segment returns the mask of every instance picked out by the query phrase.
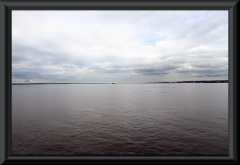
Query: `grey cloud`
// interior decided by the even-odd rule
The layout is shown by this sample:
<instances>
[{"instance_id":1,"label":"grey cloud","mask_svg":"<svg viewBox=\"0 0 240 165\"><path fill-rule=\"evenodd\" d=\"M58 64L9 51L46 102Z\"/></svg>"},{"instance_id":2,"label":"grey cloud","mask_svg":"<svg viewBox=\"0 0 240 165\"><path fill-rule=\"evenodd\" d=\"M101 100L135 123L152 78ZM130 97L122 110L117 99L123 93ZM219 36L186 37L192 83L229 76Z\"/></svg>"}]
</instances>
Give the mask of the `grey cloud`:
<instances>
[{"instance_id":1,"label":"grey cloud","mask_svg":"<svg viewBox=\"0 0 240 165\"><path fill-rule=\"evenodd\" d=\"M23 46L23 45L14 44L13 47L12 59L13 67L13 72L15 71L14 69L16 69L15 66L20 66L21 68L22 69L27 67L30 70L37 68L38 70L35 72L40 72L42 67L47 65L56 66L60 66L66 69L73 69L75 64L76 67L83 67L87 64L86 63L84 58L79 57L75 59L70 58L68 54L64 54L59 52L58 51L54 52L43 51L38 48L32 47Z\"/></svg>"},{"instance_id":2,"label":"grey cloud","mask_svg":"<svg viewBox=\"0 0 240 165\"><path fill-rule=\"evenodd\" d=\"M26 81L26 83L31 81L29 80L24 80L25 83Z\"/></svg>"},{"instance_id":3,"label":"grey cloud","mask_svg":"<svg viewBox=\"0 0 240 165\"><path fill-rule=\"evenodd\" d=\"M146 64L137 63L129 64L125 64L123 65L111 63L107 67L97 66L93 66L90 68L96 70L96 72L103 73L115 74L122 73L129 74L136 73L140 75L163 75L168 73L180 67L180 65L176 63L172 62L160 62L162 63Z\"/></svg>"},{"instance_id":4,"label":"grey cloud","mask_svg":"<svg viewBox=\"0 0 240 165\"><path fill-rule=\"evenodd\" d=\"M74 78L74 76L65 75L64 77L59 75L57 75L48 71L49 72L45 72L44 70L37 70L33 71L14 71L12 74L13 79L23 79L21 80L26 81L27 78L27 81L34 80L32 79L43 80L49 82L65 82Z\"/></svg>"},{"instance_id":5,"label":"grey cloud","mask_svg":"<svg viewBox=\"0 0 240 165\"><path fill-rule=\"evenodd\" d=\"M152 77L152 75L156 76L168 74L168 73L165 69L164 71L157 69L153 68L150 68L146 69L138 69L134 71L137 73L139 73L145 75L151 75Z\"/></svg>"},{"instance_id":6,"label":"grey cloud","mask_svg":"<svg viewBox=\"0 0 240 165\"><path fill-rule=\"evenodd\" d=\"M216 70L208 69L202 69L190 70L184 69L186 70L180 70L176 72L183 75L189 75L195 77L228 77L228 71L220 69L214 69Z\"/></svg>"},{"instance_id":7,"label":"grey cloud","mask_svg":"<svg viewBox=\"0 0 240 165\"><path fill-rule=\"evenodd\" d=\"M51 62L53 64L64 64L68 59L66 54L62 54L58 52L51 52L40 50L40 48L30 47L25 46L21 45L13 44L13 62L26 62L26 60L32 61L31 62L32 64L37 65L38 63L43 64L47 62ZM18 61L15 61L16 60Z\"/></svg>"}]
</instances>

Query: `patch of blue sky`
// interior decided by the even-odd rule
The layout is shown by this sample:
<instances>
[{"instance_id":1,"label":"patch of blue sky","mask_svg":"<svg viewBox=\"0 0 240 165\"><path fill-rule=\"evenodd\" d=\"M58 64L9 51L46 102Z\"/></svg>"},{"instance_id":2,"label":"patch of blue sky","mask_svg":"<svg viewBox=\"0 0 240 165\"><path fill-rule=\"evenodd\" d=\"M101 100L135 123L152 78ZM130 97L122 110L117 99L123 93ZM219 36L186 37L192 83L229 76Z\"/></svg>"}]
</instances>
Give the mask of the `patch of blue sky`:
<instances>
[{"instance_id":1,"label":"patch of blue sky","mask_svg":"<svg viewBox=\"0 0 240 165\"><path fill-rule=\"evenodd\" d=\"M152 45L152 46L156 44L156 42L164 40L168 39L167 38L167 36L161 36L159 37L151 38L142 42L143 43L147 45Z\"/></svg>"},{"instance_id":2,"label":"patch of blue sky","mask_svg":"<svg viewBox=\"0 0 240 165\"><path fill-rule=\"evenodd\" d=\"M222 25L224 26L228 25L228 22L226 22Z\"/></svg>"},{"instance_id":3,"label":"patch of blue sky","mask_svg":"<svg viewBox=\"0 0 240 165\"><path fill-rule=\"evenodd\" d=\"M206 18L214 11L207 11L203 12L203 13L202 17Z\"/></svg>"},{"instance_id":4,"label":"patch of blue sky","mask_svg":"<svg viewBox=\"0 0 240 165\"><path fill-rule=\"evenodd\" d=\"M193 19L200 18L206 18L214 11L204 11L204 12L197 15L195 15L191 17L189 17L185 19L182 21L182 25L183 25L187 24L185 23Z\"/></svg>"}]
</instances>

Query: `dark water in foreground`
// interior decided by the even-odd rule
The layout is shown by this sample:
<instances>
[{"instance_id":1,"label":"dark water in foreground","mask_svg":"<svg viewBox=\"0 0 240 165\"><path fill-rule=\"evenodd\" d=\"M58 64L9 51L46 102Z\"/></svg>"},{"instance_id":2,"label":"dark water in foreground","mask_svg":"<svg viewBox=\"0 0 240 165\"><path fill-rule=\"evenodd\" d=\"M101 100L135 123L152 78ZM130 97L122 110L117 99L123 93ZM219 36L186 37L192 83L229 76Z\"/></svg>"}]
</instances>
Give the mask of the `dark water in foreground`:
<instances>
[{"instance_id":1,"label":"dark water in foreground","mask_svg":"<svg viewBox=\"0 0 240 165\"><path fill-rule=\"evenodd\" d=\"M228 155L228 84L113 84L71 84L55 85L12 85L12 155Z\"/></svg>"}]
</instances>

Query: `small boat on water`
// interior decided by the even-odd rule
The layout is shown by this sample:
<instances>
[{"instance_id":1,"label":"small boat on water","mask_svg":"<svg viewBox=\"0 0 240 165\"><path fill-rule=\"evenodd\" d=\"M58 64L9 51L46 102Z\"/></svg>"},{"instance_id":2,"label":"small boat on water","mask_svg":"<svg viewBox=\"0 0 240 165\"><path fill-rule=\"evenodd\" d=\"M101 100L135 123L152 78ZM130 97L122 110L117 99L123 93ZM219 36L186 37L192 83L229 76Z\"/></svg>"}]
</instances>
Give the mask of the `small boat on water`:
<instances>
[{"instance_id":1,"label":"small boat on water","mask_svg":"<svg viewBox=\"0 0 240 165\"><path fill-rule=\"evenodd\" d=\"M115 84L113 81L112 84Z\"/></svg>"}]
</instances>

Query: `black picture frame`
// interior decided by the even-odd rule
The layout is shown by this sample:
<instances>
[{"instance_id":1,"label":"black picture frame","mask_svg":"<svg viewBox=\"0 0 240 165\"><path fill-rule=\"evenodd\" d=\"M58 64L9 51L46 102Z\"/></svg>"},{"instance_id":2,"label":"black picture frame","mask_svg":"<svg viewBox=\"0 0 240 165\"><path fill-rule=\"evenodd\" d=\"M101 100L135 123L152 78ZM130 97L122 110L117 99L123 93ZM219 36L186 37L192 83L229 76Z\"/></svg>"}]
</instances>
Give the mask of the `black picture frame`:
<instances>
[{"instance_id":1,"label":"black picture frame","mask_svg":"<svg viewBox=\"0 0 240 165\"><path fill-rule=\"evenodd\" d=\"M7 164L61 164L92 163L140 163L155 163L174 164L172 163L187 164L203 163L210 164L238 164L239 160L238 155L238 128L237 130L238 122L238 87L239 82L238 77L238 66L239 52L238 48L239 40L238 33L239 13L239 0L179 0L148 0L136 2L132 0L128 1L124 0L109 1L109 0L31 0L0 0L0 164ZM113 156L11 156L11 90L12 86L11 53L11 14L12 10L90 10L95 10L175 10L228 10L229 16L229 41L228 45L229 51L229 91L228 95L229 121L229 156L158 156L133 156L129 157Z\"/></svg>"}]
</instances>

